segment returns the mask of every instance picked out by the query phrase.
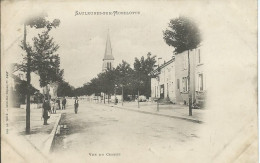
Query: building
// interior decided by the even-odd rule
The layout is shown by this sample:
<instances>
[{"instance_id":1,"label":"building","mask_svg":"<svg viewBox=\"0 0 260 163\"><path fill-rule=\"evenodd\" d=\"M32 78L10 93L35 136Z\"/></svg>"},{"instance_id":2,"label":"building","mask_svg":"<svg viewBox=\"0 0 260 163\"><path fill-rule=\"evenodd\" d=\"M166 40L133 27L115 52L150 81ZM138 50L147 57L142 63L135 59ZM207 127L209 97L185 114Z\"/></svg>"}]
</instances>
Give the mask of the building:
<instances>
[{"instance_id":1,"label":"building","mask_svg":"<svg viewBox=\"0 0 260 163\"><path fill-rule=\"evenodd\" d=\"M103 60L102 72L104 72L104 71L112 69L114 66L114 58L112 53L112 49L110 39L109 34L108 32L107 38L105 52Z\"/></svg>"},{"instance_id":2,"label":"building","mask_svg":"<svg viewBox=\"0 0 260 163\"><path fill-rule=\"evenodd\" d=\"M188 82L188 51L184 51L184 52L177 54L170 60L161 65L150 73L151 79L151 95L152 99L154 98L167 99L173 103L182 104L188 105L189 100L188 87L189 83ZM206 89L206 78L204 61L204 56L202 52L203 48L201 46L196 49L189 51L190 61L190 91L192 98L192 104L198 104L203 105L205 101Z\"/></svg>"},{"instance_id":3,"label":"building","mask_svg":"<svg viewBox=\"0 0 260 163\"><path fill-rule=\"evenodd\" d=\"M16 70L16 68L15 64L10 64L10 66L7 73L8 73L8 81L9 93L11 100L9 100L11 106L18 107L20 107L21 104L25 104L26 102L27 83L26 80L26 73L18 70ZM33 103L39 103L40 101L39 102L41 95L41 89L39 81L39 76L35 73L32 72L31 75L31 92L30 101Z\"/></svg>"},{"instance_id":4,"label":"building","mask_svg":"<svg viewBox=\"0 0 260 163\"><path fill-rule=\"evenodd\" d=\"M203 61L204 56L201 52L202 48L198 47L199 48L189 51L190 57L190 88L192 99L192 103L199 103L204 102L204 99L206 87L206 79L204 67L204 59ZM175 87L176 97L177 103L184 104L188 104L188 83L188 51L185 51L181 53L176 55L175 60L175 73L176 83Z\"/></svg>"},{"instance_id":5,"label":"building","mask_svg":"<svg viewBox=\"0 0 260 163\"><path fill-rule=\"evenodd\" d=\"M171 101L172 103L176 103L175 83L175 58L173 57L172 59L167 62L166 62L150 73L151 77L152 75L151 82L151 95L152 99L154 98L159 99L157 98L168 100L166 101Z\"/></svg>"},{"instance_id":6,"label":"building","mask_svg":"<svg viewBox=\"0 0 260 163\"><path fill-rule=\"evenodd\" d=\"M197 48L196 56L195 73L195 95L196 103L202 105L205 103L206 93L207 88L206 83L206 76L207 76L205 64L206 60L206 57L204 51L204 46L200 46L202 47Z\"/></svg>"}]
</instances>

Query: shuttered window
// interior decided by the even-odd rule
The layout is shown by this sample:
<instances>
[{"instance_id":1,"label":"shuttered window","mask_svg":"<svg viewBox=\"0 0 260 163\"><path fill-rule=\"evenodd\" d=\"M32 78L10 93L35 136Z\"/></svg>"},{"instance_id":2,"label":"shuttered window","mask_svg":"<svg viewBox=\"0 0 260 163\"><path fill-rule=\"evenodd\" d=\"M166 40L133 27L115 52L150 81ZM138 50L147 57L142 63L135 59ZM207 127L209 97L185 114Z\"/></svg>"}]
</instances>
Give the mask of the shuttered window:
<instances>
[{"instance_id":1,"label":"shuttered window","mask_svg":"<svg viewBox=\"0 0 260 163\"><path fill-rule=\"evenodd\" d=\"M183 92L187 92L188 90L188 82L187 77L183 77L182 79L182 83L183 89L182 87L183 91Z\"/></svg>"},{"instance_id":2,"label":"shuttered window","mask_svg":"<svg viewBox=\"0 0 260 163\"><path fill-rule=\"evenodd\" d=\"M204 89L204 79L203 81L204 77L203 79L203 74L198 74L198 85L199 89L198 87L199 91L203 91Z\"/></svg>"}]
</instances>

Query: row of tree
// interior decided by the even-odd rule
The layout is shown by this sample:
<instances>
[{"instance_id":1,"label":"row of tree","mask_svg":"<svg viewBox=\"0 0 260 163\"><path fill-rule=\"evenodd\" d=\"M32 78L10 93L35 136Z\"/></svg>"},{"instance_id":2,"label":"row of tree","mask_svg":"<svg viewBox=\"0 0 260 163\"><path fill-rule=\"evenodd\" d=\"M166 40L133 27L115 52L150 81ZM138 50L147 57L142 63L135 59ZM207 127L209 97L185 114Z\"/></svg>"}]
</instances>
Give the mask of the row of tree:
<instances>
[{"instance_id":1,"label":"row of tree","mask_svg":"<svg viewBox=\"0 0 260 163\"><path fill-rule=\"evenodd\" d=\"M93 79L88 83L83 86L83 87L76 89L75 94L80 95L88 94L89 95L95 93L103 92L108 94L112 94L114 90L118 87L124 88L124 94L130 94L134 95L140 92L142 94L148 97L150 94L151 87L150 78L148 75L152 70L155 63L155 56L151 57L151 53L148 53L147 58L142 57L139 61L136 57L134 65L134 69L132 69L128 63L124 61L119 65L115 69L107 71L98 75L98 77ZM189 51L197 48L200 44L202 39L200 31L195 21L190 18L183 16L173 19L171 19L166 30L163 31L163 38L168 45L174 48L173 54L177 55L185 51L189 52L188 53L188 72L187 77L188 81L189 107L189 115L192 116L192 103L190 87L190 55Z\"/></svg>"},{"instance_id":2,"label":"row of tree","mask_svg":"<svg viewBox=\"0 0 260 163\"><path fill-rule=\"evenodd\" d=\"M148 75L153 69L155 62L155 56L151 56L151 53L148 53L146 58L141 57L141 59L135 58L134 66L131 68L130 64L124 61L114 69L101 73L83 86L74 90L68 83L63 80L63 75L64 71L60 68L60 59L59 54L56 53L59 47L54 41L53 38L49 34L52 29L58 27L60 23L60 19L55 19L51 22L46 19L47 15L43 14L29 19L24 24L24 38L20 47L24 50L25 53L22 64L16 64L19 70L26 72L26 84L27 88L26 105L26 133L30 133L30 111L31 79L31 73L34 72L40 76L40 86L44 87L51 83L55 82L59 82L58 94L59 96L70 95L83 95L98 94L102 92L109 95L114 93L118 88L122 88L122 93L125 95L132 95L141 94L149 97L151 89L151 81ZM182 52L187 50L188 52L193 49L197 48L201 41L200 31L194 22L188 18L184 17L179 17L170 21L169 28L164 31L164 38L167 44L174 47L174 53L177 55ZM42 31L37 36L33 37L31 45L27 40L27 26ZM188 89L189 93L189 115L192 115L191 108L191 102L190 81ZM188 80L190 80L190 63L188 63ZM188 54L188 62L189 60L189 52Z\"/></svg>"},{"instance_id":3,"label":"row of tree","mask_svg":"<svg viewBox=\"0 0 260 163\"><path fill-rule=\"evenodd\" d=\"M130 64L123 60L117 67L106 71L99 74L89 82L82 87L75 89L74 93L78 96L83 95L89 95L94 94L98 95L102 92L108 95L116 93L121 95L123 90L124 99L128 99L127 95L131 95L133 96L138 94L138 92L144 96L149 97L151 93L151 82L149 74L153 69L155 63L156 63L155 56L151 56L151 53L148 53L146 59L143 55L140 59L136 58L132 69Z\"/></svg>"}]
</instances>

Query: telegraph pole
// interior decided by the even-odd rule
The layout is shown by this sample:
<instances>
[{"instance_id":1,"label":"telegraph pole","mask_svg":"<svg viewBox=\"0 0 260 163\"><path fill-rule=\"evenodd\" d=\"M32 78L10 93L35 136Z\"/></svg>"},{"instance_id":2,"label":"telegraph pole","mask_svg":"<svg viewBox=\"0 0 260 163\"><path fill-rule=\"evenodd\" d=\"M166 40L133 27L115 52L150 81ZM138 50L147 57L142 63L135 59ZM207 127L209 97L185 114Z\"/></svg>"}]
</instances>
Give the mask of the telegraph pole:
<instances>
[{"instance_id":1,"label":"telegraph pole","mask_svg":"<svg viewBox=\"0 0 260 163\"><path fill-rule=\"evenodd\" d=\"M27 87L26 104L26 134L30 134L30 88L31 76L30 72L31 74L31 68L30 70L31 64L31 58L30 53L27 48L26 42L27 32L26 28L26 24L24 24L24 48L27 54L27 71L26 75L27 81Z\"/></svg>"}]
</instances>

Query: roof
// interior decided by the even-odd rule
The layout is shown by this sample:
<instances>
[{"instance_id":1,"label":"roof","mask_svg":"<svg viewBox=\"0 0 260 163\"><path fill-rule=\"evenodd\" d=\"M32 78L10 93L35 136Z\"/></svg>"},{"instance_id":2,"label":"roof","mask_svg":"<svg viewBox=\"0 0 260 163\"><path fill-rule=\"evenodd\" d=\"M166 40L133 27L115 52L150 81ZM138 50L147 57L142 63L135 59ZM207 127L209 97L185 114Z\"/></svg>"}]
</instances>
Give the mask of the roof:
<instances>
[{"instance_id":1,"label":"roof","mask_svg":"<svg viewBox=\"0 0 260 163\"><path fill-rule=\"evenodd\" d=\"M163 64L161 65L157 68L149 73L149 76L152 76L160 74L160 70L165 67L169 65L171 63L175 61L175 58L173 58Z\"/></svg>"},{"instance_id":2,"label":"roof","mask_svg":"<svg viewBox=\"0 0 260 163\"><path fill-rule=\"evenodd\" d=\"M105 52L103 60L114 60L114 58L112 54L112 49L110 39L109 34L109 32L107 36L106 47Z\"/></svg>"}]
</instances>

